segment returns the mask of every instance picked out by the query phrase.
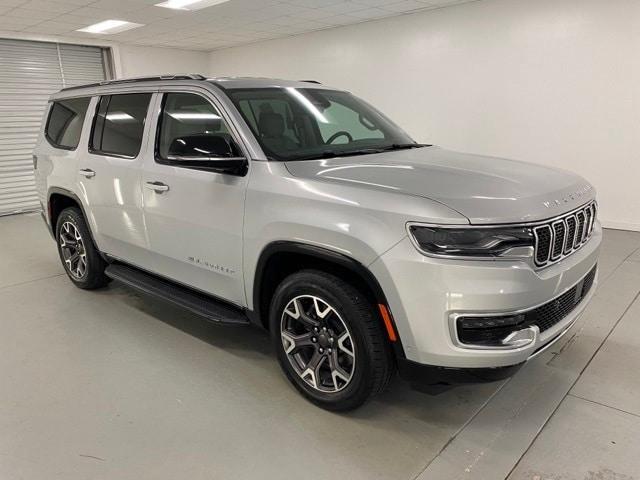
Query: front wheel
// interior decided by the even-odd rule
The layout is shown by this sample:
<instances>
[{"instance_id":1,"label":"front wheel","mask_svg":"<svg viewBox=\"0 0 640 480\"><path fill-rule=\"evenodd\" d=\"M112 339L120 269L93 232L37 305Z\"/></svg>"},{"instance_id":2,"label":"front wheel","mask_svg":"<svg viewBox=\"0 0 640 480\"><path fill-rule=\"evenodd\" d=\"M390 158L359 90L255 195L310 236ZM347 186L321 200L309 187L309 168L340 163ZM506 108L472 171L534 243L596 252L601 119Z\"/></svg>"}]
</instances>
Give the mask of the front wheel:
<instances>
[{"instance_id":1,"label":"front wheel","mask_svg":"<svg viewBox=\"0 0 640 480\"><path fill-rule=\"evenodd\" d=\"M109 283L109 279L104 273L106 264L93 242L87 225L80 209L73 207L69 207L62 211L58 218L56 228L56 237L59 255L68 276L77 287L84 289L94 289L102 287Z\"/></svg>"},{"instance_id":2,"label":"front wheel","mask_svg":"<svg viewBox=\"0 0 640 480\"><path fill-rule=\"evenodd\" d=\"M391 376L393 364L391 352L376 312L365 296L351 285L332 275L320 271L306 270L294 274L286 278L277 289L270 310L270 325L279 362L289 380L306 398L325 409L339 411L354 409L385 388Z\"/></svg>"}]
</instances>

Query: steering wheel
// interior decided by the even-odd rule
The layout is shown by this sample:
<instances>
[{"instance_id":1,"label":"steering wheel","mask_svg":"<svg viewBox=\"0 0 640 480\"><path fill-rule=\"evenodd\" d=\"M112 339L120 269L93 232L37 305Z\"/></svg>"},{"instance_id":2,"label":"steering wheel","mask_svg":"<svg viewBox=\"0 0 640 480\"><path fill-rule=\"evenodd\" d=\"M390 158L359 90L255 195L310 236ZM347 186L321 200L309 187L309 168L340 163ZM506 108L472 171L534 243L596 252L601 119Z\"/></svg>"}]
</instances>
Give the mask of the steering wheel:
<instances>
[{"instance_id":1,"label":"steering wheel","mask_svg":"<svg viewBox=\"0 0 640 480\"><path fill-rule=\"evenodd\" d=\"M338 131L329 138L325 143L327 144L331 144L338 138L342 136L348 137L347 138L349 143L353 142L353 138L351 134L345 131Z\"/></svg>"}]
</instances>

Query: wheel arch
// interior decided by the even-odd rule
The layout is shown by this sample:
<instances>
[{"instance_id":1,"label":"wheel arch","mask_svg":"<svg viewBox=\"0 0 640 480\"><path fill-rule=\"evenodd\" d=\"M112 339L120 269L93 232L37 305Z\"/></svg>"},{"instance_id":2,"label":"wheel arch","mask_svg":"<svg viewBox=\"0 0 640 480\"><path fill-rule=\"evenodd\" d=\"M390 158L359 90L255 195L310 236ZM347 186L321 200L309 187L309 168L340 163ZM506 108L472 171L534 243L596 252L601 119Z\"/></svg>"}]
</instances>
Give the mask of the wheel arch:
<instances>
[{"instance_id":1,"label":"wheel arch","mask_svg":"<svg viewBox=\"0 0 640 480\"><path fill-rule=\"evenodd\" d=\"M356 260L346 255L326 248L294 241L276 241L267 245L260 254L255 271L252 296L253 304L253 310L248 312L252 322L269 330L269 310L272 297L277 287L287 276L300 270L312 268L336 275L354 285L366 295L382 322L381 314L377 305L382 305L390 312L390 308L383 290L373 273L365 266ZM390 315L391 327L395 334L395 341L389 340L397 356L405 357L403 348L392 316Z\"/></svg>"},{"instance_id":2,"label":"wheel arch","mask_svg":"<svg viewBox=\"0 0 640 480\"><path fill-rule=\"evenodd\" d=\"M97 246L93 232L92 232L90 219L87 215L83 204L79 197L72 191L58 187L51 187L47 194L47 211L46 213L51 233L55 239L56 224L60 214L65 208L76 207L80 209L84 218L92 240L93 244ZM104 257L101 252L100 255Z\"/></svg>"}]
</instances>

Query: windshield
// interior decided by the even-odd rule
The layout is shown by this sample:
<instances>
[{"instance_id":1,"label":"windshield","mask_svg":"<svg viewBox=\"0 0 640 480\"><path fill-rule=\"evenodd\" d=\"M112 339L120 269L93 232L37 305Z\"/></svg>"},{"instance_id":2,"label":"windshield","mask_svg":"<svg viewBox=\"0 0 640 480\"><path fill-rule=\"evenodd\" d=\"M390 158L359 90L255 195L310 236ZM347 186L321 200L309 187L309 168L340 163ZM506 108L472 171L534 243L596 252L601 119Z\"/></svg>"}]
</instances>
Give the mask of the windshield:
<instances>
[{"instance_id":1,"label":"windshield","mask_svg":"<svg viewBox=\"0 0 640 480\"><path fill-rule=\"evenodd\" d=\"M409 136L382 114L368 104L349 93L324 89L286 87L282 88L230 89L227 93L248 123L268 158L275 160L301 160L365 154L397 149L420 147Z\"/></svg>"}]
</instances>

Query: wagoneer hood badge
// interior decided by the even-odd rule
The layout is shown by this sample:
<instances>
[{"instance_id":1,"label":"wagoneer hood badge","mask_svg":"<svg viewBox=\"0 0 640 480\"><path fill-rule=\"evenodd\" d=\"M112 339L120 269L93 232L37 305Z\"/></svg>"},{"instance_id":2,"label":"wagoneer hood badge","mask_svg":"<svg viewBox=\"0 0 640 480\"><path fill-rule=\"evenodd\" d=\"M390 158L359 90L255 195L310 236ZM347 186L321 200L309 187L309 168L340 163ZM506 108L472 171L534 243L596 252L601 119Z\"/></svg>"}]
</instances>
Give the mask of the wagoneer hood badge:
<instances>
[{"instance_id":1,"label":"wagoneer hood badge","mask_svg":"<svg viewBox=\"0 0 640 480\"><path fill-rule=\"evenodd\" d=\"M436 147L425 147L414 149L332 159L294 161L285 163L288 170L293 176L327 182L337 182L360 189L365 188L424 197L444 204L468 218L472 224L532 222L548 219L579 207L595 198L595 189L579 176L560 169L517 161L455 152Z\"/></svg>"},{"instance_id":2,"label":"wagoneer hood badge","mask_svg":"<svg viewBox=\"0 0 640 480\"><path fill-rule=\"evenodd\" d=\"M561 198L543 202L543 205L547 208L561 207L564 204L568 204L575 201L576 199L587 198L591 198L590 194L593 189L592 185L586 184L580 189L565 196Z\"/></svg>"}]
</instances>

